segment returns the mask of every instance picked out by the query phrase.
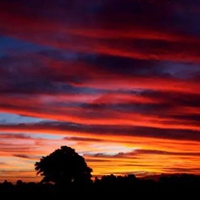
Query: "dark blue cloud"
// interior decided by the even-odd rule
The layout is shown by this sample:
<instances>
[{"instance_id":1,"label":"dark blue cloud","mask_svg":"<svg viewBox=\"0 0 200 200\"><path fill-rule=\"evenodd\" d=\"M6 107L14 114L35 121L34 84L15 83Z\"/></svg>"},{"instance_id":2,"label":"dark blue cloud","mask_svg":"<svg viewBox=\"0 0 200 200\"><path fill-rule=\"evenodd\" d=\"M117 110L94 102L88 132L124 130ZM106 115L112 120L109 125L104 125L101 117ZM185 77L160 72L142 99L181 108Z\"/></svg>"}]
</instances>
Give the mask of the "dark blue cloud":
<instances>
[{"instance_id":1,"label":"dark blue cloud","mask_svg":"<svg viewBox=\"0 0 200 200\"><path fill-rule=\"evenodd\" d=\"M83 134L87 133L90 134L94 136L97 134L101 134L101 136L112 135L116 137L119 136L129 136L145 138L155 138L176 140L183 141L200 141L200 135L199 131L187 130L188 129L158 128L151 127L120 125L88 125L63 122L59 121L61 122L43 122L31 124L9 125L2 125L1 124L0 129L5 129L6 131L6 127L22 131L27 129L31 130L31 131L40 129L42 133L44 131L48 132L49 130L54 131L52 130L63 131L69 131L72 133L77 133L85 135ZM130 140L130 144L135 142Z\"/></svg>"},{"instance_id":2,"label":"dark blue cloud","mask_svg":"<svg viewBox=\"0 0 200 200\"><path fill-rule=\"evenodd\" d=\"M9 37L3 36L1 36L0 39L0 57L3 57L11 55L18 55L30 53L34 53L43 50L48 48L40 45L37 45L29 42L27 42L20 40Z\"/></svg>"}]
</instances>

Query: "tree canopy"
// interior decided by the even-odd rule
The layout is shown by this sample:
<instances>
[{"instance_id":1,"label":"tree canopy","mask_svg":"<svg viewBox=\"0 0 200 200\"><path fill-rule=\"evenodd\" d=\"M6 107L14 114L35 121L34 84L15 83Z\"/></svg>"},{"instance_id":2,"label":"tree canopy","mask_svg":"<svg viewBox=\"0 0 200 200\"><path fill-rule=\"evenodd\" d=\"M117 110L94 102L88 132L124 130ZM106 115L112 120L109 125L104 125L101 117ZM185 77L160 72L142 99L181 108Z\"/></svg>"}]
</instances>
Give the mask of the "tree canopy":
<instances>
[{"instance_id":1,"label":"tree canopy","mask_svg":"<svg viewBox=\"0 0 200 200\"><path fill-rule=\"evenodd\" d=\"M88 167L86 162L84 158L77 153L75 151L73 148L66 146L61 146L61 147L48 155L41 158L40 161L35 163L35 170L37 171L37 175L45 176L44 177L41 182L52 182L56 184L64 185L69 184L73 182L77 183L81 183L91 181L92 174L91 176L92 168Z\"/></svg>"}]
</instances>

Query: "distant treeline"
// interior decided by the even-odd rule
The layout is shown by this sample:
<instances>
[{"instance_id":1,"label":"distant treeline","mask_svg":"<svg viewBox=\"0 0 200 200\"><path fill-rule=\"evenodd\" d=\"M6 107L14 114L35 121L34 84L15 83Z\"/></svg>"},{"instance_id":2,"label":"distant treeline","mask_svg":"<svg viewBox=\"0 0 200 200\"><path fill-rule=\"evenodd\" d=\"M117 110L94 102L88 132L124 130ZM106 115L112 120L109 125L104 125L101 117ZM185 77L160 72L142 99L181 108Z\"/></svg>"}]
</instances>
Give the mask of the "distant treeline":
<instances>
[{"instance_id":1,"label":"distant treeline","mask_svg":"<svg viewBox=\"0 0 200 200\"><path fill-rule=\"evenodd\" d=\"M184 174L165 176L160 176L159 180L149 179L141 179L132 174L124 176L116 176L111 174L111 175L102 176L101 178L96 178L93 181L85 183L72 183L69 185L59 185L47 183L43 183L25 182L18 180L15 185L7 181L0 183L0 195L21 195L42 194L47 196L56 195L62 194L62 198L67 197L68 195L76 197L94 197L94 199L98 197L106 198L109 194L116 197L131 197L135 196L146 197L160 197L160 199L165 199L165 197L175 197L174 194L178 197L186 197L186 195L192 199L200 199L200 176L189 174Z\"/></svg>"}]
</instances>

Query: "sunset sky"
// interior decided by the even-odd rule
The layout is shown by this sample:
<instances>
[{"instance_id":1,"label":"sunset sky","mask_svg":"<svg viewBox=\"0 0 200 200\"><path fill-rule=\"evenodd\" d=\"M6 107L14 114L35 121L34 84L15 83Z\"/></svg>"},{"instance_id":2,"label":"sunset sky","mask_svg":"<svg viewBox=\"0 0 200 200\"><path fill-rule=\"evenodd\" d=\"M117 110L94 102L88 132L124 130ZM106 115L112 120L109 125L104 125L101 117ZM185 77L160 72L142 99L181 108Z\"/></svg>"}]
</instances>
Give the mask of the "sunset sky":
<instances>
[{"instance_id":1,"label":"sunset sky","mask_svg":"<svg viewBox=\"0 0 200 200\"><path fill-rule=\"evenodd\" d=\"M111 174L124 175L134 173L137 177L165 173L187 173L200 174L200 24L200 1L194 0L0 0L0 182L6 180L14 182L20 179L24 181L39 181L43 178L35 174L34 163L64 144L73 148L84 157L89 167L93 169L93 177Z\"/></svg>"}]
</instances>

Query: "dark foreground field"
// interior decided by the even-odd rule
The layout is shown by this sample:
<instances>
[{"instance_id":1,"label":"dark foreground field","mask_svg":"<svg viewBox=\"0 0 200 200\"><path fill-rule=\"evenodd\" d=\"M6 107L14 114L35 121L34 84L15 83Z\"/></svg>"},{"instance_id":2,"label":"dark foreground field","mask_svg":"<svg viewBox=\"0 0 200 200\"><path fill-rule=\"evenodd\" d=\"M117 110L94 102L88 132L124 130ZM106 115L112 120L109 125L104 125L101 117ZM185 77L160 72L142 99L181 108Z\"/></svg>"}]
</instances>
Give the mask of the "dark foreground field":
<instances>
[{"instance_id":1,"label":"dark foreground field","mask_svg":"<svg viewBox=\"0 0 200 200\"><path fill-rule=\"evenodd\" d=\"M62 196L62 199L72 198L91 198L95 199L104 198L104 199L117 197L121 198L136 199L143 197L148 198L157 198L163 199L176 197L180 199L181 197L193 199L200 199L200 176L183 174L178 176L161 176L158 180L148 179L137 179L134 175L130 175L123 177L117 177L113 175L105 176L90 183L74 183L67 186L60 186L51 184L31 183L25 183L21 181L17 181L15 185L6 181L0 184L0 194L5 198L6 196L19 197L25 196L26 197L33 197L30 195L38 196L38 198L46 198Z\"/></svg>"}]
</instances>

